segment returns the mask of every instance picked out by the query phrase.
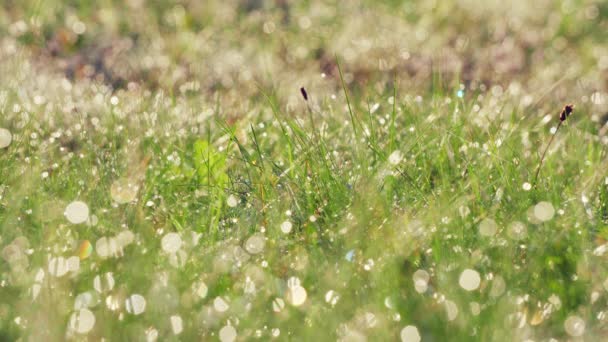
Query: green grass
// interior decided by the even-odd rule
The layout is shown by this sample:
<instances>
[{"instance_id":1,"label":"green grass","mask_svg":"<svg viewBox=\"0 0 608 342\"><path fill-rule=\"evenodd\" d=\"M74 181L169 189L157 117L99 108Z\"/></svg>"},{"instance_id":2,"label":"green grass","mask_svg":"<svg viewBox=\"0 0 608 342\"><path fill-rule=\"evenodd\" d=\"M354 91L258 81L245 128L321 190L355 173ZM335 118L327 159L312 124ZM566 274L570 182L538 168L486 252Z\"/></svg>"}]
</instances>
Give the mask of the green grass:
<instances>
[{"instance_id":1,"label":"green grass","mask_svg":"<svg viewBox=\"0 0 608 342\"><path fill-rule=\"evenodd\" d=\"M122 2L106 1L99 5L50 1L1 6L0 30L8 35L0 40L0 126L12 132L12 143L0 151L0 340L147 340L219 340L234 326L238 340L399 340L404 327L414 325L424 341L521 341L577 338L569 327L575 318L584 321L583 340L606 339L608 206L607 141L598 122L606 110L605 61L608 41L599 32L608 22L604 5L581 0L565 6L519 4L505 10L500 2L479 7L465 2L413 6L362 1L342 6L323 0L289 5L289 21L283 22L284 10L269 3L251 12L235 4L211 1L207 7L184 1L185 10L169 3L127 10ZM576 103L574 114L562 125L547 153L537 182L535 174L565 101ZM86 203L90 212L85 223L71 223L64 211L74 200ZM458 281L467 268L479 274L481 282L468 292ZM14 22L38 19L40 26L17 34ZM516 22L502 38L494 24L507 24L506 10ZM67 37L55 55L46 52L63 29ZM69 38L75 17L87 25L84 34ZM77 317L94 316L94 326L79 332ZM72 270L57 272L65 259L79 264ZM134 293L146 299L142 313L137 312ZM308 105L300 96L299 87L305 86L310 97ZM416 37L415 28L428 30L424 41ZM542 37L527 34L546 26ZM101 48L107 45L122 52L115 54ZM271 20L276 31L263 33ZM93 253L80 253L89 242ZM170 244L176 233L182 244Z\"/></svg>"}]
</instances>

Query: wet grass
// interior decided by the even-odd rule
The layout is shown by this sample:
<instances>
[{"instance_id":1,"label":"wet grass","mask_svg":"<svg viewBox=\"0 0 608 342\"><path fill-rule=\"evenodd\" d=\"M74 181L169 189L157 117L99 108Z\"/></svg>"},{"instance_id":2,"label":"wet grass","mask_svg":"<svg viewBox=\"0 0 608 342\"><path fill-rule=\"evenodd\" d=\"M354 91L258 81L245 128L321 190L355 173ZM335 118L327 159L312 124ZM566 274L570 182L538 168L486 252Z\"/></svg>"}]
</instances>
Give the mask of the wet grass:
<instances>
[{"instance_id":1,"label":"wet grass","mask_svg":"<svg viewBox=\"0 0 608 342\"><path fill-rule=\"evenodd\" d=\"M408 8L364 2L344 7L346 13L398 23L394 32L406 32L410 26L438 29L419 42L453 49L455 60L474 56L475 64L453 68L430 48L409 49L407 60L398 45L370 42L382 37L371 24L369 35L344 43L353 24L329 2L255 8L210 2L209 7L156 5L141 10L138 22L111 1L101 9L84 3L67 7L49 0L35 8L27 4L3 7L1 28L10 34L0 42L0 126L10 131L10 143L0 151L0 340L100 340L361 340L448 341L604 339L607 333L607 217L606 138L600 132L607 96L604 83L606 41L593 30L607 24L602 4L582 3L557 9L546 3L544 18L553 18L544 37L527 37L524 32L540 25L524 10L504 38L488 38L491 19L501 17L500 4L467 14L482 28L475 35L449 36L451 27L476 32L462 17L468 8L453 4ZM237 32L223 32L237 16L242 23L233 30L258 29L224 55L223 42L212 33L237 42ZM128 49L115 55L103 48L88 50L101 32L112 47L137 33ZM576 103L575 110L553 138L564 103ZM180 38L199 42L210 39L213 49L182 49ZM335 17L325 30L302 36L299 30ZM497 49L507 49L507 56L524 55L522 65L506 65ZM41 17L40 29L21 30L19 21L37 16ZM293 60L297 45L309 51ZM570 50L586 57L573 62ZM64 8L64 18L49 15ZM427 69L425 59L439 62ZM108 15L118 26L108 26ZM256 63L265 55L268 63Z\"/></svg>"}]
</instances>

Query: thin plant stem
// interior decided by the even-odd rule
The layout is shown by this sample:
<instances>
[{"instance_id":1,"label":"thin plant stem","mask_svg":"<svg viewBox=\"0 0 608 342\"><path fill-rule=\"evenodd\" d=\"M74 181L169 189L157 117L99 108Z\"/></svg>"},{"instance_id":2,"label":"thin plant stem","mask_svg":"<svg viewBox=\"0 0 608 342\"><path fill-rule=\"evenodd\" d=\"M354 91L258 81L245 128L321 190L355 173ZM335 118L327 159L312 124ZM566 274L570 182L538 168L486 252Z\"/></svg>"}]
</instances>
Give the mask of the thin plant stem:
<instances>
[{"instance_id":1,"label":"thin plant stem","mask_svg":"<svg viewBox=\"0 0 608 342\"><path fill-rule=\"evenodd\" d=\"M556 129L555 133L551 136L550 140L545 149L541 157L541 159L535 175L534 182L532 182L536 185L540 171L544 161L546 154L561 126L563 122L564 121L560 121Z\"/></svg>"},{"instance_id":2,"label":"thin plant stem","mask_svg":"<svg viewBox=\"0 0 608 342\"><path fill-rule=\"evenodd\" d=\"M339 61L337 55L336 58L336 63L338 70L343 90L347 103L350 118L352 126L354 131L355 137L359 137L358 136L357 128L353 112L351 105L343 75Z\"/></svg>"},{"instance_id":3,"label":"thin plant stem","mask_svg":"<svg viewBox=\"0 0 608 342\"><path fill-rule=\"evenodd\" d=\"M305 88L301 86L300 91L304 100L306 104L307 110L308 113L311 126L315 139L318 139L318 137L313 114L313 110L309 101L309 96Z\"/></svg>"},{"instance_id":4,"label":"thin plant stem","mask_svg":"<svg viewBox=\"0 0 608 342\"><path fill-rule=\"evenodd\" d=\"M307 100L306 102L307 110L309 115L309 119L311 124L311 127L313 131L313 134L316 138L317 136L317 132L315 124L313 115L313 111L309 102Z\"/></svg>"}]
</instances>

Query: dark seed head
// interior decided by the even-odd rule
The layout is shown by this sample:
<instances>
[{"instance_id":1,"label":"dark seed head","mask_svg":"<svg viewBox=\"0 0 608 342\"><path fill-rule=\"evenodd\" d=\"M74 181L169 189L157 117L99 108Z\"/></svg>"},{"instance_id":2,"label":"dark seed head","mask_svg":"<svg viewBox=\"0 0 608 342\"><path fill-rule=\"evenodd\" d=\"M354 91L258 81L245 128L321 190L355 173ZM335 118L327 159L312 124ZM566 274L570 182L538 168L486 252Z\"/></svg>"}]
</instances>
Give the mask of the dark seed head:
<instances>
[{"instance_id":1,"label":"dark seed head","mask_svg":"<svg viewBox=\"0 0 608 342\"><path fill-rule=\"evenodd\" d=\"M308 101L308 96L306 91L304 87L301 87L300 90L303 97L305 101Z\"/></svg>"},{"instance_id":2,"label":"dark seed head","mask_svg":"<svg viewBox=\"0 0 608 342\"><path fill-rule=\"evenodd\" d=\"M568 116L569 116L572 114L574 106L573 104L567 104L569 105L565 105L559 117L562 122L566 120Z\"/></svg>"}]
</instances>

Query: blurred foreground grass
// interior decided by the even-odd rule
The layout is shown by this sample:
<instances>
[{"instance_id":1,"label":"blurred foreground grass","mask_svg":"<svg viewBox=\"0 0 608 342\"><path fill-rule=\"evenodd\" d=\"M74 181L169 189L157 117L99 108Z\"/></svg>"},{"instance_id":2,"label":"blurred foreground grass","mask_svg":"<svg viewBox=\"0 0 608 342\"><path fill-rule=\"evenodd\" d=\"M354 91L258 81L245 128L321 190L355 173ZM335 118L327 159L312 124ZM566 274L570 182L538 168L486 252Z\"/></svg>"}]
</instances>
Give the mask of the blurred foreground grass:
<instances>
[{"instance_id":1,"label":"blurred foreground grass","mask_svg":"<svg viewBox=\"0 0 608 342\"><path fill-rule=\"evenodd\" d=\"M608 228L608 187L605 125L608 96L608 6L602 1L485 1L384 1L210 1L152 2L132 1L6 1L0 8L0 182L0 340L288 340L519 341L580 340L596 341L608 338ZM555 137L536 185L533 178L542 152L558 122L559 110L567 101L576 104L575 112ZM308 105L298 91L304 85L310 96Z\"/></svg>"}]
</instances>

